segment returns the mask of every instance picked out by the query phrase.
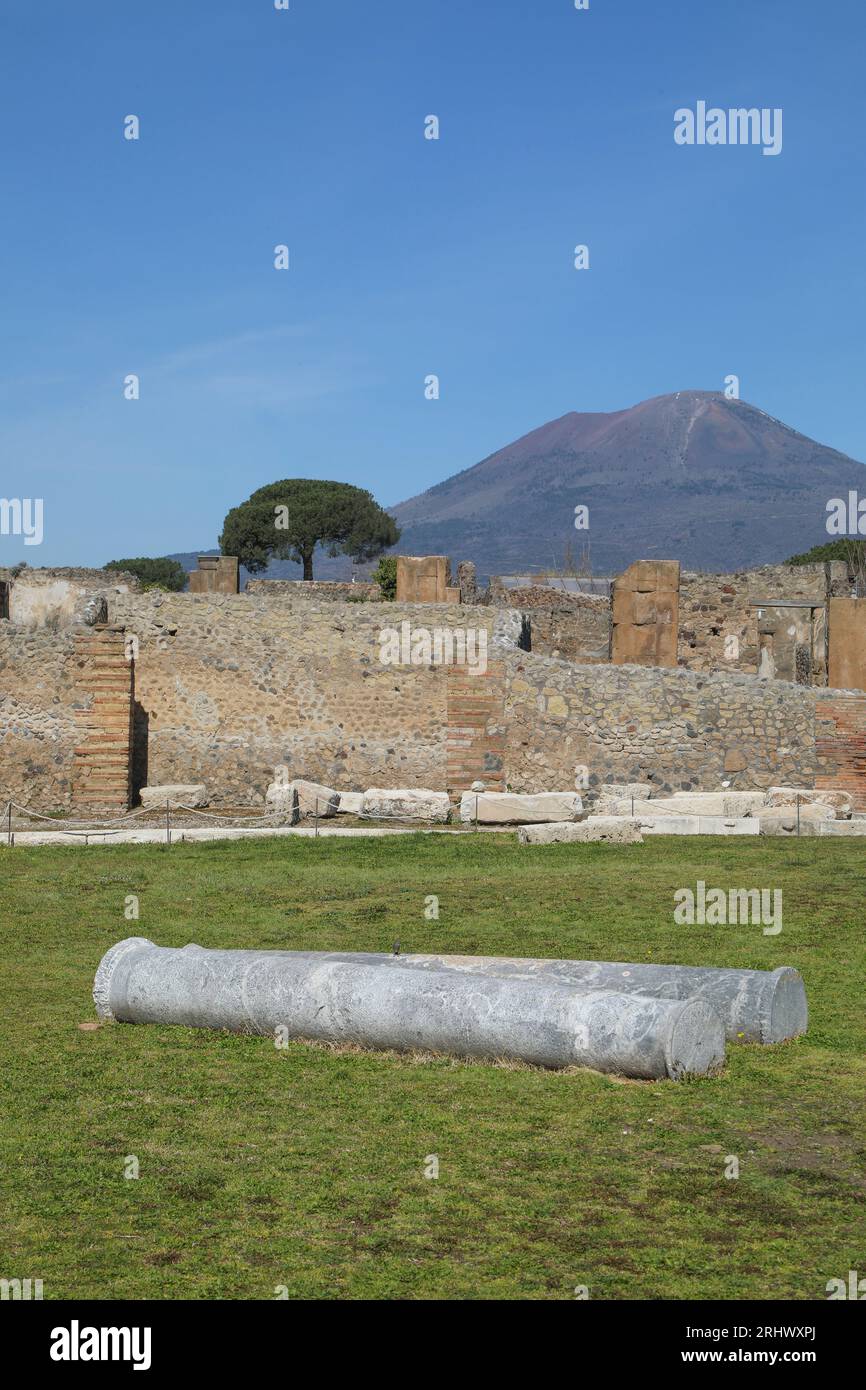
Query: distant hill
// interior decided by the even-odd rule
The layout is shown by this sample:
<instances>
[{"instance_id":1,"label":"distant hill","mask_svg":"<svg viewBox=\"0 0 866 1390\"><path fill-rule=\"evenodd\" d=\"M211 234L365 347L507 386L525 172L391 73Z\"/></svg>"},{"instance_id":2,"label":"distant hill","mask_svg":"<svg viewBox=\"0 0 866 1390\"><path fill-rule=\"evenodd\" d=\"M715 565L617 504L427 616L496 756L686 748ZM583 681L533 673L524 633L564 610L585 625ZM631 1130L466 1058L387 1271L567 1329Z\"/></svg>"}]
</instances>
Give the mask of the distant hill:
<instances>
[{"instance_id":1,"label":"distant hill","mask_svg":"<svg viewBox=\"0 0 866 1390\"><path fill-rule=\"evenodd\" d=\"M637 558L676 558L689 568L729 570L778 561L829 539L825 527L827 501L853 488L866 495L865 465L806 437L749 404L706 391L683 391L647 400L628 409L609 413L569 413L535 430L463 472L390 509L403 530L397 551L408 554L446 553L454 560L473 559L482 575L560 565L569 542L576 559L588 539L593 572L616 574ZM589 507L589 532L574 530L574 506Z\"/></svg>"},{"instance_id":2,"label":"distant hill","mask_svg":"<svg viewBox=\"0 0 866 1390\"><path fill-rule=\"evenodd\" d=\"M352 562L348 557L342 556L331 558L326 552L317 550L314 560L314 578L325 580L351 580L353 572ZM248 578L256 578L301 580L303 576L302 566L289 561L274 561L267 570L253 576L241 565L240 572L240 588L244 587ZM209 548L199 550L172 554L169 558L177 560L189 573L198 568L197 559L199 555L219 555L218 547ZM354 573L359 581L375 568L377 561L371 564L355 568Z\"/></svg>"}]
</instances>

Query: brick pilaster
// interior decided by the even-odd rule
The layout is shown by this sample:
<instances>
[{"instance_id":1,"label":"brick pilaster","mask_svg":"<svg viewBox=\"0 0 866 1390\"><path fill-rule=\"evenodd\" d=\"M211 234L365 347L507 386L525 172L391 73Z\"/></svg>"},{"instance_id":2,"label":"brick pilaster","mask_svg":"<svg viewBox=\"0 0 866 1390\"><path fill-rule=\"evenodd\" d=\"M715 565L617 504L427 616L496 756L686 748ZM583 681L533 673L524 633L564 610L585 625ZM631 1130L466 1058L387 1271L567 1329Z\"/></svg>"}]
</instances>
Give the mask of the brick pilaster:
<instances>
[{"instance_id":1,"label":"brick pilaster","mask_svg":"<svg viewBox=\"0 0 866 1390\"><path fill-rule=\"evenodd\" d=\"M835 694L818 701L816 707L816 746L818 755L827 770L815 779L816 788L826 788L850 792L854 809L866 812L866 696Z\"/></svg>"},{"instance_id":2,"label":"brick pilaster","mask_svg":"<svg viewBox=\"0 0 866 1390\"><path fill-rule=\"evenodd\" d=\"M120 812L129 809L130 796L133 696L133 662L126 660L123 628L97 625L75 633L74 650L76 697L76 723L81 733L74 753L72 804L74 809L88 813L102 810Z\"/></svg>"},{"instance_id":3,"label":"brick pilaster","mask_svg":"<svg viewBox=\"0 0 866 1390\"><path fill-rule=\"evenodd\" d=\"M483 780L490 791L505 791L505 748L504 725L505 685L504 663L490 660L485 674L472 675L466 666L455 665L447 667L447 787L449 792L461 792L469 789L473 781Z\"/></svg>"}]
</instances>

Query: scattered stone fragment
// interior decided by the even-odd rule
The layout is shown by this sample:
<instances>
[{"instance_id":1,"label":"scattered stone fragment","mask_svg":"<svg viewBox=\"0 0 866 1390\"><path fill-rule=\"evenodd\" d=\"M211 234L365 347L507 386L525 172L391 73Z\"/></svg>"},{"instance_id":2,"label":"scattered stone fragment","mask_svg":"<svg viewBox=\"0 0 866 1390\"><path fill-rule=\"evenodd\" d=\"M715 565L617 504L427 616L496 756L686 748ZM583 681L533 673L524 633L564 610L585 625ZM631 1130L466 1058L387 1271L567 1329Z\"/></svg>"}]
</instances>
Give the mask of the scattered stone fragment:
<instances>
[{"instance_id":1,"label":"scattered stone fragment","mask_svg":"<svg viewBox=\"0 0 866 1390\"><path fill-rule=\"evenodd\" d=\"M636 816L642 834L699 835L759 835L761 826L759 819L750 817L694 816L680 816L671 814L647 815L642 813Z\"/></svg>"},{"instance_id":2,"label":"scattered stone fragment","mask_svg":"<svg viewBox=\"0 0 866 1390\"><path fill-rule=\"evenodd\" d=\"M339 802L339 793L330 787L303 779L294 779L289 785L289 791L294 791L297 795L298 810L301 817L315 817L324 818L333 816L337 813Z\"/></svg>"},{"instance_id":3,"label":"scattered stone fragment","mask_svg":"<svg viewBox=\"0 0 866 1390\"><path fill-rule=\"evenodd\" d=\"M576 821L584 811L581 796L574 792L554 792L534 794L500 793L487 792L479 793L469 792L462 795L460 805L460 816L463 823L472 825L477 817L478 824L510 824L547 823L555 821Z\"/></svg>"},{"instance_id":4,"label":"scattered stone fragment","mask_svg":"<svg viewBox=\"0 0 866 1390\"><path fill-rule=\"evenodd\" d=\"M582 823L566 822L526 825L518 827L517 833L519 844L544 845L558 843L606 842L624 844L638 844L643 842L638 821L625 818L594 817Z\"/></svg>"},{"instance_id":5,"label":"scattered stone fragment","mask_svg":"<svg viewBox=\"0 0 866 1390\"><path fill-rule=\"evenodd\" d=\"M848 819L852 814L852 802L848 792L823 789L813 789L781 787L771 787L765 794L765 805L769 807L796 808L798 797L801 805L823 805L833 809L837 818Z\"/></svg>"},{"instance_id":6,"label":"scattered stone fragment","mask_svg":"<svg viewBox=\"0 0 866 1390\"><path fill-rule=\"evenodd\" d=\"M432 823L444 823L448 821L451 808L448 794L421 789L394 789L370 788L363 793L361 816L366 819L416 821Z\"/></svg>"},{"instance_id":7,"label":"scattered stone fragment","mask_svg":"<svg viewBox=\"0 0 866 1390\"><path fill-rule=\"evenodd\" d=\"M208 802L205 784L172 784L148 786L140 789L141 808L148 810L164 810L167 802L170 807L189 806L198 808L206 806Z\"/></svg>"}]
</instances>

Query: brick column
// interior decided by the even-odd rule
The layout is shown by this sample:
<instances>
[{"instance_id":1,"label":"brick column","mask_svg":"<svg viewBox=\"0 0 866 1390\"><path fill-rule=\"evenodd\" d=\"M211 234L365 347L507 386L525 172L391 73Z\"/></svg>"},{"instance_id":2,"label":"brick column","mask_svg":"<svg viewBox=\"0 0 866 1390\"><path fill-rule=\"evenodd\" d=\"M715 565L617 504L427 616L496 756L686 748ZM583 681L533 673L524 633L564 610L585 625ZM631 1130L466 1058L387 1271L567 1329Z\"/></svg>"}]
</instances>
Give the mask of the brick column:
<instances>
[{"instance_id":1,"label":"brick column","mask_svg":"<svg viewBox=\"0 0 866 1390\"><path fill-rule=\"evenodd\" d=\"M72 807L87 814L104 810L118 813L129 809L130 799L134 664L125 657L124 629L98 624L76 632L74 638L74 656L76 696L76 723L80 730L79 742L75 749L72 785Z\"/></svg>"},{"instance_id":2,"label":"brick column","mask_svg":"<svg viewBox=\"0 0 866 1390\"><path fill-rule=\"evenodd\" d=\"M471 674L465 666L456 665L447 667L447 730L446 742L447 762L447 788L449 793L467 791L475 780L483 780L490 791L505 791L504 741L505 669L502 661L489 661L485 675Z\"/></svg>"},{"instance_id":3,"label":"brick column","mask_svg":"<svg viewBox=\"0 0 866 1390\"><path fill-rule=\"evenodd\" d=\"M826 699L819 699L816 706L816 739L817 753L827 771L815 778L815 787L846 791L851 795L852 804L857 811L866 811L866 696L848 695L835 692Z\"/></svg>"}]
</instances>

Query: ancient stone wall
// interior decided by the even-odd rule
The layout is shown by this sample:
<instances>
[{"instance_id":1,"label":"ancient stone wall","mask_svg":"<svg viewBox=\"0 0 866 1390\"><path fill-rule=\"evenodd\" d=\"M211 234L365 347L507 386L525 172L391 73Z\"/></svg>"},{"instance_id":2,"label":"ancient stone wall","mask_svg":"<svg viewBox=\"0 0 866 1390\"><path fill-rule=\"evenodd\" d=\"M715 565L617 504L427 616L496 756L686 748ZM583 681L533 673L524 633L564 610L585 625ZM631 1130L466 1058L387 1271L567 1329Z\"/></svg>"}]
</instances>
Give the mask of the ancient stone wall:
<instances>
[{"instance_id":1,"label":"ancient stone wall","mask_svg":"<svg viewBox=\"0 0 866 1390\"><path fill-rule=\"evenodd\" d=\"M140 584L137 578L126 573L84 568L25 568L21 570L0 569L0 579L7 585L6 602L9 621L22 626L60 628L73 622L90 595L140 591Z\"/></svg>"},{"instance_id":2,"label":"ancient stone wall","mask_svg":"<svg viewBox=\"0 0 866 1390\"><path fill-rule=\"evenodd\" d=\"M532 652L576 662L608 662L610 658L610 604L604 597L570 593L540 584L495 591L492 600L526 613L530 623Z\"/></svg>"},{"instance_id":3,"label":"ancient stone wall","mask_svg":"<svg viewBox=\"0 0 866 1390\"><path fill-rule=\"evenodd\" d=\"M824 609L829 595L848 592L847 565L836 563L801 566L776 565L728 574L683 573L681 577L678 664L694 671L739 671L756 675L761 668L761 626L767 627L774 616L782 628L791 625L784 620L789 617L799 622L797 613L758 616L762 604L771 607L774 600L812 611L813 685L826 684L826 663Z\"/></svg>"},{"instance_id":4,"label":"ancient stone wall","mask_svg":"<svg viewBox=\"0 0 866 1390\"><path fill-rule=\"evenodd\" d=\"M764 788L777 784L812 786L822 777L826 786L854 771L866 723L866 696L857 698L780 681L768 682L737 674L707 674L627 666L579 666L514 651L506 656L506 765L508 786L522 792L572 788L579 768L587 768L590 792L604 782L650 781L659 791L714 789L728 781L733 789ZM866 770L864 766L858 786L866 810Z\"/></svg>"},{"instance_id":5,"label":"ancient stone wall","mask_svg":"<svg viewBox=\"0 0 866 1390\"><path fill-rule=\"evenodd\" d=\"M205 781L215 805L260 805L276 764L287 764L292 774L346 789L363 789L372 785L444 788L448 777L448 731L466 711L448 707L448 666L383 664L381 634L387 628L401 635L404 621L414 635L439 628L484 631L490 661L495 610L482 607L380 603L344 604L286 597L161 594L119 595L110 616L138 638L136 669L136 762L139 767L146 748L148 783Z\"/></svg>"},{"instance_id":6,"label":"ancient stone wall","mask_svg":"<svg viewBox=\"0 0 866 1390\"><path fill-rule=\"evenodd\" d=\"M300 600L312 599L335 602L381 601L381 592L379 584L370 582L308 581L251 579L246 584L245 593L268 597L279 597L292 596Z\"/></svg>"},{"instance_id":7,"label":"ancient stone wall","mask_svg":"<svg viewBox=\"0 0 866 1390\"><path fill-rule=\"evenodd\" d=\"M71 628L59 632L0 622L0 804L12 799L46 813L69 806L79 728L76 718L77 689L74 643Z\"/></svg>"},{"instance_id":8,"label":"ancient stone wall","mask_svg":"<svg viewBox=\"0 0 866 1390\"><path fill-rule=\"evenodd\" d=\"M590 793L604 781L649 781L660 790L781 785L844 785L866 811L866 693L820 689L733 672L709 673L635 666L572 664L518 648L525 639L521 612L482 606L379 603L342 604L293 596L115 593L109 621L125 632L71 627L55 632L0 622L0 793L46 811L70 805L76 765L79 786L107 792L111 805L123 803L129 762L125 731L133 671L123 665L121 642L138 646L135 667L135 784L205 781L214 806L258 805L278 763L303 776L351 791L378 784L464 791L475 780L520 791L569 790L587 769ZM435 665L428 653L413 664L413 642L422 635L467 633L484 636L483 662ZM402 654L383 662L387 629Z\"/></svg>"}]
</instances>

